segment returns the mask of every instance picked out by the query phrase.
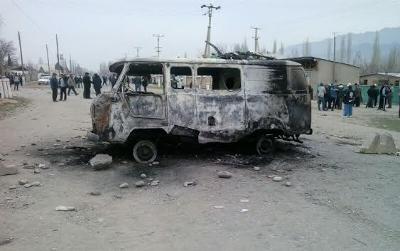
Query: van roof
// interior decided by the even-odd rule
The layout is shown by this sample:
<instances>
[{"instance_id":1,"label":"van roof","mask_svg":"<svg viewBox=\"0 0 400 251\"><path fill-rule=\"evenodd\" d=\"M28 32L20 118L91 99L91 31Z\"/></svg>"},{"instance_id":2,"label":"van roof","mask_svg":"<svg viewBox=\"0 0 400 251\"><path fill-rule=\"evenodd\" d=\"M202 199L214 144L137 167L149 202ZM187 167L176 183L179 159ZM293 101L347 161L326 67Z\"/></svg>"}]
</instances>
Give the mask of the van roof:
<instances>
[{"instance_id":1,"label":"van roof","mask_svg":"<svg viewBox=\"0 0 400 251\"><path fill-rule=\"evenodd\" d=\"M126 59L115 62L108 67L111 72L119 72L122 67L125 63L171 63L194 64L226 64L249 65L272 66L300 66L302 65L293 61L285 60L263 60L259 59L253 60L231 60L215 58L208 58L188 59L184 58L170 59L148 58L135 58L133 59Z\"/></svg>"}]
</instances>

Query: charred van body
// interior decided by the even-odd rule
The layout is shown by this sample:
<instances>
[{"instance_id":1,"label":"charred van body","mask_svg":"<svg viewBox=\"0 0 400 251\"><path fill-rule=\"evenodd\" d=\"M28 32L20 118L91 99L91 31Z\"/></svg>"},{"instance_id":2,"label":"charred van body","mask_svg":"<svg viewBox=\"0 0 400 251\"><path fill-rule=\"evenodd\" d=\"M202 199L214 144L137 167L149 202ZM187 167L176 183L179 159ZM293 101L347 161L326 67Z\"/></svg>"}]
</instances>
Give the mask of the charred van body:
<instances>
[{"instance_id":1,"label":"charred van body","mask_svg":"<svg viewBox=\"0 0 400 251\"><path fill-rule=\"evenodd\" d=\"M274 138L298 140L299 134L311 134L311 104L304 72L300 64L291 61L271 60L242 60L220 59L178 60L136 59L131 61L121 61L110 65L110 71L118 75L118 79L111 92L102 94L94 100L91 109L93 132L103 140L114 142L132 142L134 158L139 162L153 161L157 154L156 142L166 136L191 137L200 143L219 142L225 143L236 142L244 138L255 139L256 150L260 153L266 153L273 143Z\"/></svg>"}]
</instances>

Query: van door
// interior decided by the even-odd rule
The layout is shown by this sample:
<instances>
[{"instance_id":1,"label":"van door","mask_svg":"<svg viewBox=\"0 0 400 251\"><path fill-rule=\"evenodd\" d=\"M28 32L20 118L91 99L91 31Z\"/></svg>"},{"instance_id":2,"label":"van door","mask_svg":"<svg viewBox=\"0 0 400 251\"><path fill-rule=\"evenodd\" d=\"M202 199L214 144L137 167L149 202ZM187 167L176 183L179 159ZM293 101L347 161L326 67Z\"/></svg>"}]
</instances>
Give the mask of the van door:
<instances>
[{"instance_id":1,"label":"van door","mask_svg":"<svg viewBox=\"0 0 400 251\"><path fill-rule=\"evenodd\" d=\"M166 119L165 104L165 100L163 74L163 66L158 63L138 63L136 64L132 63L128 72L123 81L122 88L130 109L130 114L137 118L162 119Z\"/></svg>"},{"instance_id":2,"label":"van door","mask_svg":"<svg viewBox=\"0 0 400 251\"><path fill-rule=\"evenodd\" d=\"M194 130L196 122L196 102L193 73L193 69L191 65L179 64L171 64L166 68L167 74L168 95L167 93L168 103L168 115L169 127L171 131L171 134L185 136L195 136L195 132Z\"/></svg>"},{"instance_id":3,"label":"van door","mask_svg":"<svg viewBox=\"0 0 400 251\"><path fill-rule=\"evenodd\" d=\"M245 107L244 91L242 87L242 75L240 67L228 67L223 65L219 66L211 65L201 65L196 68L196 84L198 87L196 102L197 108L197 116L199 129L200 133L198 138L200 143L215 142L235 142L243 135L245 128L245 117L244 113Z\"/></svg>"}]
</instances>

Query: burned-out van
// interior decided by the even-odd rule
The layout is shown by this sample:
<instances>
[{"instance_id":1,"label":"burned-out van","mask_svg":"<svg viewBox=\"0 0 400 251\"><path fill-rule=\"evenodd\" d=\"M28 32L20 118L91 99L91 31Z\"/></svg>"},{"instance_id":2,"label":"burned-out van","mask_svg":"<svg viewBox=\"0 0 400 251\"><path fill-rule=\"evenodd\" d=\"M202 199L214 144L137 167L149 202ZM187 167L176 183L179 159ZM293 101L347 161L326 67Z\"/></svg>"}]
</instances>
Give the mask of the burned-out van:
<instances>
[{"instance_id":1,"label":"burned-out van","mask_svg":"<svg viewBox=\"0 0 400 251\"><path fill-rule=\"evenodd\" d=\"M137 161L143 163L154 161L157 155L157 144L162 140L172 137L176 138L189 137L202 144L212 142L230 143L245 139L253 140L255 148L259 154L267 153L273 145L274 138L298 140L299 134L311 134L311 106L304 71L300 64L291 61L259 59L217 59L192 60L184 59L169 60L153 59L138 59L116 62L110 66L110 71L118 75L118 79L111 92L101 94L93 102L91 109L93 132L99 136L101 140L113 142L131 142L133 158Z\"/></svg>"}]
</instances>

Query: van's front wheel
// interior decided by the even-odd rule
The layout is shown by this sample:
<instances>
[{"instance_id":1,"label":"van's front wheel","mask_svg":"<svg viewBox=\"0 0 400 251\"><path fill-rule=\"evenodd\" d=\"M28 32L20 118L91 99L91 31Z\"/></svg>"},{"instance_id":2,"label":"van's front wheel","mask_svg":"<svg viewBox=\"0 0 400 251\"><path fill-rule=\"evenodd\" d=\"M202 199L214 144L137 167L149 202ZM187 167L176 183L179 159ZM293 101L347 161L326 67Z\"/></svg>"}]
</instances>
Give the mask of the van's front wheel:
<instances>
[{"instance_id":1,"label":"van's front wheel","mask_svg":"<svg viewBox=\"0 0 400 251\"><path fill-rule=\"evenodd\" d=\"M275 148L275 141L273 137L271 136L269 136L263 135L259 137L256 143L256 150L259 155L264 155L269 154L273 152Z\"/></svg>"},{"instance_id":2,"label":"van's front wheel","mask_svg":"<svg viewBox=\"0 0 400 251\"><path fill-rule=\"evenodd\" d=\"M134 159L139 163L145 164L153 162L156 159L157 155L157 148L155 143L151 140L139 140L134 143L134 144L132 152L133 154Z\"/></svg>"}]
</instances>

